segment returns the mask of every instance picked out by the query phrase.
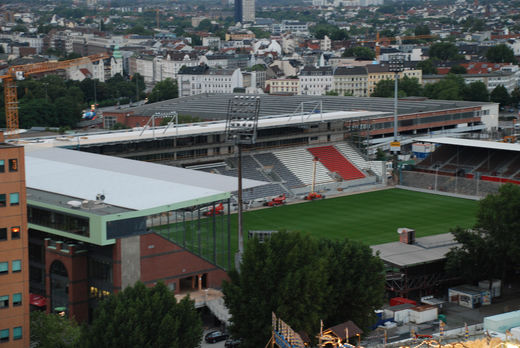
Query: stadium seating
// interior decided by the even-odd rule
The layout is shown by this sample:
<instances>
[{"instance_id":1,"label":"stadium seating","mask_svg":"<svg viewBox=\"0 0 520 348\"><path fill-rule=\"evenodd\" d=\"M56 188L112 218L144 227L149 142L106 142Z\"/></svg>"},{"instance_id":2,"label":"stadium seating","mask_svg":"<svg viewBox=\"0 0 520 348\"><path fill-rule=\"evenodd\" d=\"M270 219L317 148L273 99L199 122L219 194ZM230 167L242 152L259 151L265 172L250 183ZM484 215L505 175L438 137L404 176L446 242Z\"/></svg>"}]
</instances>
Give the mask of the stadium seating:
<instances>
[{"instance_id":1,"label":"stadium seating","mask_svg":"<svg viewBox=\"0 0 520 348\"><path fill-rule=\"evenodd\" d=\"M279 160L305 185L312 185L313 169L313 155L304 148L296 148L290 150L278 151L273 153L276 157ZM330 175L329 177L328 170L319 162L317 162L316 171L316 183L318 184L330 182L334 181Z\"/></svg>"},{"instance_id":2,"label":"stadium seating","mask_svg":"<svg viewBox=\"0 0 520 348\"><path fill-rule=\"evenodd\" d=\"M482 148L466 147L457 149L457 147L452 145L442 145L421 162L417 164L416 168L433 171L436 169L435 165L438 165L439 171L446 173L454 173L458 170L463 169L465 174L478 174L495 177L514 179L520 178L520 155L513 151L493 150Z\"/></svg>"},{"instance_id":3,"label":"stadium seating","mask_svg":"<svg viewBox=\"0 0 520 348\"><path fill-rule=\"evenodd\" d=\"M320 147L315 147L307 149L310 153L322 163L329 171L334 172L340 175L343 180L351 180L363 178L366 176L342 155L334 146L322 146Z\"/></svg>"},{"instance_id":4,"label":"stadium seating","mask_svg":"<svg viewBox=\"0 0 520 348\"><path fill-rule=\"evenodd\" d=\"M289 188L294 188L304 186L303 182L296 177L278 158L271 153L254 154L253 157L265 167L272 167L272 169L285 183Z\"/></svg>"},{"instance_id":5,"label":"stadium seating","mask_svg":"<svg viewBox=\"0 0 520 348\"><path fill-rule=\"evenodd\" d=\"M512 161L510 152L502 151L498 151L494 150L488 152L487 158L485 158L483 162L475 171L487 175L497 175L497 173L504 173L504 168L508 168L511 161ZM513 175L515 171L514 171L508 175Z\"/></svg>"},{"instance_id":6,"label":"stadium seating","mask_svg":"<svg viewBox=\"0 0 520 348\"><path fill-rule=\"evenodd\" d=\"M383 175L383 167L381 161L368 161L363 158L355 148L346 143L340 143L335 145L335 148L347 159L355 165L358 169L365 170L371 170L375 174L380 177Z\"/></svg>"}]
</instances>

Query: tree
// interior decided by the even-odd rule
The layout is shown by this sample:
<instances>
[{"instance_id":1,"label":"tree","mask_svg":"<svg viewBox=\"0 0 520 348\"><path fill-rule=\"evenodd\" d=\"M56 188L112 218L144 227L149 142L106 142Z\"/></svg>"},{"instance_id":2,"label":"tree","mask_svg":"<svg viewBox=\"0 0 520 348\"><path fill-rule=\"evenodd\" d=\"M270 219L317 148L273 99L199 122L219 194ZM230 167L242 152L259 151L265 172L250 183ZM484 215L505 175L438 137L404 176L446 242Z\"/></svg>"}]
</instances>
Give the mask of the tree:
<instances>
[{"instance_id":1,"label":"tree","mask_svg":"<svg viewBox=\"0 0 520 348\"><path fill-rule=\"evenodd\" d=\"M470 101L476 101L489 102L489 93L486 86L483 82L479 81L475 81L467 85L464 90L463 95L463 100Z\"/></svg>"},{"instance_id":2,"label":"tree","mask_svg":"<svg viewBox=\"0 0 520 348\"><path fill-rule=\"evenodd\" d=\"M371 97L394 97L395 82L394 80L386 79L379 81L378 82L375 87L373 93L372 92Z\"/></svg>"},{"instance_id":3,"label":"tree","mask_svg":"<svg viewBox=\"0 0 520 348\"><path fill-rule=\"evenodd\" d=\"M434 60L430 59L426 59L428 60L421 61L417 64L417 68L421 70L423 75L433 74L437 74L437 70L434 63Z\"/></svg>"},{"instance_id":4,"label":"tree","mask_svg":"<svg viewBox=\"0 0 520 348\"><path fill-rule=\"evenodd\" d=\"M178 98L178 90L177 81L170 78L168 78L162 81L161 81L156 84L151 92L148 97L148 103L151 103L169 99Z\"/></svg>"},{"instance_id":5,"label":"tree","mask_svg":"<svg viewBox=\"0 0 520 348\"><path fill-rule=\"evenodd\" d=\"M517 105L520 104L520 89L519 87L515 87L515 88L511 93L511 101L513 105Z\"/></svg>"},{"instance_id":6,"label":"tree","mask_svg":"<svg viewBox=\"0 0 520 348\"><path fill-rule=\"evenodd\" d=\"M448 42L441 42L439 43L435 43L430 46L429 51L429 58L436 58L444 61L461 59L463 57L458 54L458 50L456 46L452 43Z\"/></svg>"},{"instance_id":7,"label":"tree","mask_svg":"<svg viewBox=\"0 0 520 348\"><path fill-rule=\"evenodd\" d=\"M173 293L161 281L152 288L147 288L142 282L138 282L132 287L128 287L116 294L112 294L99 303L90 326L85 328L82 337L86 347L142 347L146 346L153 347L198 347L202 334L202 323L198 313L195 309L193 301L186 297L177 303Z\"/></svg>"},{"instance_id":8,"label":"tree","mask_svg":"<svg viewBox=\"0 0 520 348\"><path fill-rule=\"evenodd\" d=\"M426 96L432 99L451 100L462 100L462 94L464 90L465 86L464 81L459 75L449 74L448 75L439 81L439 82L427 84L424 88L423 93Z\"/></svg>"},{"instance_id":9,"label":"tree","mask_svg":"<svg viewBox=\"0 0 520 348\"><path fill-rule=\"evenodd\" d=\"M365 333L376 320L375 312L383 303L385 279L383 265L379 258L373 256L370 248L359 243L347 240L333 241L324 239L319 242L319 249L326 253L326 268L329 279L327 284L332 288L327 300L326 313L324 320L328 327L350 320L356 323Z\"/></svg>"},{"instance_id":10,"label":"tree","mask_svg":"<svg viewBox=\"0 0 520 348\"><path fill-rule=\"evenodd\" d=\"M404 78L399 79L398 84L399 92L403 91L405 96L418 96L422 95L422 87L417 78L413 77L411 78L407 76L402 77Z\"/></svg>"},{"instance_id":11,"label":"tree","mask_svg":"<svg viewBox=\"0 0 520 348\"><path fill-rule=\"evenodd\" d=\"M407 75L402 78L398 80L398 97L414 96L418 96L422 95L422 88L417 78L409 78ZM394 97L395 82L394 80L386 79L378 82L371 96L374 97Z\"/></svg>"},{"instance_id":12,"label":"tree","mask_svg":"<svg viewBox=\"0 0 520 348\"><path fill-rule=\"evenodd\" d=\"M502 107L510 104L511 99L509 94L506 88L502 85L499 85L493 89L490 94L490 98L491 102L500 103L501 108Z\"/></svg>"},{"instance_id":13,"label":"tree","mask_svg":"<svg viewBox=\"0 0 520 348\"><path fill-rule=\"evenodd\" d=\"M453 74L466 74L467 72L466 68L464 66L458 65L454 65L456 66L452 66L449 72Z\"/></svg>"},{"instance_id":14,"label":"tree","mask_svg":"<svg viewBox=\"0 0 520 348\"><path fill-rule=\"evenodd\" d=\"M258 39L265 38L270 38L271 36L271 34L267 31L263 30L259 28L253 28L255 27L249 29L254 33L256 38Z\"/></svg>"},{"instance_id":15,"label":"tree","mask_svg":"<svg viewBox=\"0 0 520 348\"><path fill-rule=\"evenodd\" d=\"M428 35L431 33L429 27L426 25L418 25L415 29L414 33L416 36L421 35Z\"/></svg>"},{"instance_id":16,"label":"tree","mask_svg":"<svg viewBox=\"0 0 520 348\"><path fill-rule=\"evenodd\" d=\"M212 30L213 26L210 20L208 19L203 19L199 24L197 28L197 30L202 31L204 31L208 32Z\"/></svg>"},{"instance_id":17,"label":"tree","mask_svg":"<svg viewBox=\"0 0 520 348\"><path fill-rule=\"evenodd\" d=\"M504 44L499 44L499 45L491 47L487 50L486 54L486 58L490 61L494 63L517 63L513 50Z\"/></svg>"},{"instance_id":18,"label":"tree","mask_svg":"<svg viewBox=\"0 0 520 348\"><path fill-rule=\"evenodd\" d=\"M30 313L30 330L31 342L34 342L36 347L45 348L54 348L77 347L81 340L81 329L74 320L65 318L55 314L47 314L41 311L34 311Z\"/></svg>"},{"instance_id":19,"label":"tree","mask_svg":"<svg viewBox=\"0 0 520 348\"><path fill-rule=\"evenodd\" d=\"M336 91L332 90L330 91L326 91L325 94L327 96L339 96L339 93Z\"/></svg>"},{"instance_id":20,"label":"tree","mask_svg":"<svg viewBox=\"0 0 520 348\"><path fill-rule=\"evenodd\" d=\"M447 256L447 271L453 274L461 275L468 280L490 279L496 277L506 281L515 275L515 271L520 265L520 237L518 233L520 226L520 187L512 184L503 184L497 194L492 194L480 201L477 216L477 222L471 230L466 230L459 228L452 231L457 241L463 245L453 249Z\"/></svg>"},{"instance_id":21,"label":"tree","mask_svg":"<svg viewBox=\"0 0 520 348\"><path fill-rule=\"evenodd\" d=\"M357 47L346 49L343 53L342 57L354 57L358 59L367 60L373 60L375 57L375 53L371 48L359 46Z\"/></svg>"},{"instance_id":22,"label":"tree","mask_svg":"<svg viewBox=\"0 0 520 348\"><path fill-rule=\"evenodd\" d=\"M253 348L264 346L271 334L271 312L274 312L297 331L304 331L312 336L318 332L320 319L330 326L349 320L354 320L364 329L372 323L373 309L382 304L384 290L382 262L374 257L368 247L347 241L318 241L294 232L277 232L267 242L261 243L256 239L249 241L240 266L240 273L233 271L229 272L230 282L225 282L223 288L226 304L232 316L230 329L233 335L243 339L243 346Z\"/></svg>"}]
</instances>

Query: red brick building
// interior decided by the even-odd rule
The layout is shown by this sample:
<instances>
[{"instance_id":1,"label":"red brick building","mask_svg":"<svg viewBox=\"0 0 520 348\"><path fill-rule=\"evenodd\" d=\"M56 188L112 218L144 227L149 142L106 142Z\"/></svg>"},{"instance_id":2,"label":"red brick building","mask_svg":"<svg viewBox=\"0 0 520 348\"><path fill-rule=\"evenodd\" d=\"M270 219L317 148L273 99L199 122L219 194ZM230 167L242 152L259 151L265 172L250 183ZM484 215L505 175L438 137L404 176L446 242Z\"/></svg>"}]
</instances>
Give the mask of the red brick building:
<instances>
[{"instance_id":1,"label":"red brick building","mask_svg":"<svg viewBox=\"0 0 520 348\"><path fill-rule=\"evenodd\" d=\"M25 180L24 149L22 146L14 146L3 142L3 134L0 132L0 346L5 347L28 347L30 342L29 321L29 273L28 250L27 219Z\"/></svg>"}]
</instances>

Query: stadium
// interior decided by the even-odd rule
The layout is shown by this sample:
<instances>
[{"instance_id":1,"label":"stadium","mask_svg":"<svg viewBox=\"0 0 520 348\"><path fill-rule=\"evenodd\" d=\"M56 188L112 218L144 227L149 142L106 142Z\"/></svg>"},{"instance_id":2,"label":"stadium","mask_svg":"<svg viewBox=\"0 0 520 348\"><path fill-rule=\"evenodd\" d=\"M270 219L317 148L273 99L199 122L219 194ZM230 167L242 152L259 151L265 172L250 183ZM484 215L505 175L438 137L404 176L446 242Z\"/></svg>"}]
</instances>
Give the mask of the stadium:
<instances>
[{"instance_id":1,"label":"stadium","mask_svg":"<svg viewBox=\"0 0 520 348\"><path fill-rule=\"evenodd\" d=\"M105 111L102 120L132 125L130 129L49 137L25 137L17 142L26 148L29 235L32 257L30 275L31 292L48 298L47 308L65 307L80 320L88 320L99 298L139 280L151 285L162 279L176 293L218 287L232 266L237 244L236 224L238 163L235 146L226 139L226 109L231 95L203 95L162 102L124 110ZM399 239L396 228L414 228L421 244L448 248L454 245L453 238L435 241L430 240L457 225L468 227L473 225L478 196L495 191L502 182L514 182L517 172L516 145L474 140L441 139L435 152L419 155L426 158L413 167L400 169L401 189L388 188L389 173L386 161L374 160L376 148L388 149L393 133L393 102L383 98L323 97L284 97L262 96L256 143L243 146L242 164L244 183L244 231L296 230L319 237L353 239L372 246L394 243ZM398 115L402 145L438 141L432 135L493 135L498 128L498 104L488 103L410 99L400 101ZM438 252L426 259L395 261L390 257L385 261L388 270L387 289L403 296L431 294L437 285L450 279L441 279L443 257ZM155 114L169 112L186 113L191 110L190 115L205 118L204 122L156 127L144 127ZM326 200L305 201L311 193ZM403 273L397 284L393 277ZM429 282L417 280L428 276Z\"/></svg>"}]
</instances>

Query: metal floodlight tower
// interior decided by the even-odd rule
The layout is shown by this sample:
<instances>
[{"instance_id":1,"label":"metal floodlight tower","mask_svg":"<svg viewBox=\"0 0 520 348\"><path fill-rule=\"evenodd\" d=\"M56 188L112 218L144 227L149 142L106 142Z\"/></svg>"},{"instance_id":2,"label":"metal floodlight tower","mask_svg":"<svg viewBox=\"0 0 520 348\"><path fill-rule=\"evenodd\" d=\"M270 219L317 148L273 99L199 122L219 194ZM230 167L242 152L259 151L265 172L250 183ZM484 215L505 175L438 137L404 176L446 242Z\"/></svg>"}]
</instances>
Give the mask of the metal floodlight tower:
<instances>
[{"instance_id":1,"label":"metal floodlight tower","mask_svg":"<svg viewBox=\"0 0 520 348\"><path fill-rule=\"evenodd\" d=\"M398 106L398 81L400 72L404 71L404 55L394 55L390 57L389 64L389 71L395 73L394 78L395 81L394 86L394 142L397 142L398 130L397 108Z\"/></svg>"},{"instance_id":2,"label":"metal floodlight tower","mask_svg":"<svg viewBox=\"0 0 520 348\"><path fill-rule=\"evenodd\" d=\"M242 145L247 145L254 144L256 140L258 121L258 117L260 106L260 97L256 96L236 96L229 100L228 104L226 128L226 136L228 141L232 141L235 145L237 149L238 161L238 252L235 258L235 266L238 271L240 264L244 249L242 212L243 208L242 197Z\"/></svg>"},{"instance_id":3,"label":"metal floodlight tower","mask_svg":"<svg viewBox=\"0 0 520 348\"><path fill-rule=\"evenodd\" d=\"M398 181L398 169L397 167L398 163L398 159L397 157L400 150L400 143L398 140L398 81L400 72L404 71L404 55L394 55L390 57L389 64L389 71L394 73L394 136L393 141L391 144L390 148L394 153L393 164L394 182Z\"/></svg>"}]
</instances>

